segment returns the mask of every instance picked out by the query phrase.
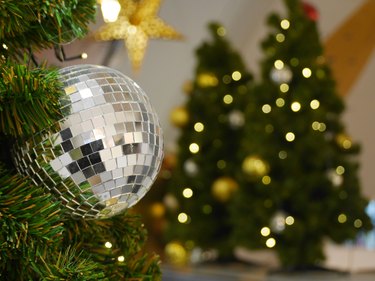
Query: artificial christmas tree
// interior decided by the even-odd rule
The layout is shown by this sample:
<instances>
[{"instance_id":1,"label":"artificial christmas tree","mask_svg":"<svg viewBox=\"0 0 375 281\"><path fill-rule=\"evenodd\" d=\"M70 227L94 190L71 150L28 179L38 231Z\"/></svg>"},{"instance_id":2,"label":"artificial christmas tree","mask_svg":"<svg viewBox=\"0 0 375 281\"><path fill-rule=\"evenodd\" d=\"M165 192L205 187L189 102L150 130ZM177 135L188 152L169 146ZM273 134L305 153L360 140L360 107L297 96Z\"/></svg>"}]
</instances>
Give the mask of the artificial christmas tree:
<instances>
[{"instance_id":1,"label":"artificial christmas tree","mask_svg":"<svg viewBox=\"0 0 375 281\"><path fill-rule=\"evenodd\" d=\"M225 28L216 23L210 23L209 28L213 41L203 43L196 51L198 61L195 72L195 79L190 87L185 87L188 95L188 100L185 105L172 111L171 121L180 128L180 134L178 142L178 150L176 154L176 165L172 172L164 202L168 210L168 223L166 227L166 236L168 241L179 244L187 250L200 248L204 250L211 249L218 250L220 258L226 259L232 257L232 248L227 239L228 235L231 231L228 210L232 196L238 190L238 183L233 179L235 172L238 168L235 161L236 152L243 129L243 111L246 104L248 89L251 84L252 76L246 69L239 54L231 47L225 36Z\"/></svg>"},{"instance_id":2,"label":"artificial christmas tree","mask_svg":"<svg viewBox=\"0 0 375 281\"><path fill-rule=\"evenodd\" d=\"M83 37L88 31L88 24L94 20L96 12L95 0L85 1L26 1L2 3L0 11L2 16L0 21L1 63L0 76L0 149L1 153L0 182L0 263L1 279L12 280L160 280L159 258L155 255L144 253L142 248L146 238L146 231L139 216L128 212L100 220L73 219L63 199L77 196L76 189L65 190L58 188L63 181L62 174L58 175L50 161L68 148L62 145L60 149L52 149L57 138L65 138L58 122L70 108L64 106L63 82L57 69L38 62L34 56L34 52L54 47L59 59L64 60L65 56L61 45ZM22 144L36 133L42 131L46 133L57 133L56 137L34 145L42 145L42 150L28 145L24 150L31 149L36 156L43 158L44 162L30 158L21 160L24 164L30 160L30 168L35 174L42 170L46 176L45 180L39 177L39 181L29 176L22 176L17 173L11 153L14 143ZM54 189L58 195L49 192L48 187ZM93 94L86 90L87 95Z\"/></svg>"},{"instance_id":3,"label":"artificial christmas tree","mask_svg":"<svg viewBox=\"0 0 375 281\"><path fill-rule=\"evenodd\" d=\"M276 251L283 266L303 268L317 265L324 259L323 242L327 239L342 243L348 239L352 239L361 231L372 228L365 211L367 200L361 195L360 184L357 173L358 164L355 158L359 151L359 147L348 135L340 118L344 108L344 103L336 92L330 69L324 58L316 23L316 12L311 14L311 7L297 0L284 0L289 14L284 18L272 13L268 21L273 30L261 45L266 55L261 65L261 81L255 86L245 113L246 126L238 156L242 166L236 179L241 187L234 196L234 202L231 206L233 228L232 239L240 245L253 249L271 248Z\"/></svg>"}]
</instances>

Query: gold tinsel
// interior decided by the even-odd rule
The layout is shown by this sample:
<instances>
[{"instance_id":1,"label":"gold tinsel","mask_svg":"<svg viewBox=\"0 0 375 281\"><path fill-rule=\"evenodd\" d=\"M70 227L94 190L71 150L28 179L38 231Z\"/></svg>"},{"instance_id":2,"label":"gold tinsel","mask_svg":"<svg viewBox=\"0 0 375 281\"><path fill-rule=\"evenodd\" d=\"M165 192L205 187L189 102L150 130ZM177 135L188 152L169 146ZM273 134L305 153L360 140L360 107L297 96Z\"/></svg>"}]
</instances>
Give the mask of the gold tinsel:
<instances>
[{"instance_id":1,"label":"gold tinsel","mask_svg":"<svg viewBox=\"0 0 375 281\"><path fill-rule=\"evenodd\" d=\"M178 106L173 109L170 114L170 122L175 126L179 128L182 128L188 124L189 120L189 113L185 107L183 106Z\"/></svg>"}]
</instances>

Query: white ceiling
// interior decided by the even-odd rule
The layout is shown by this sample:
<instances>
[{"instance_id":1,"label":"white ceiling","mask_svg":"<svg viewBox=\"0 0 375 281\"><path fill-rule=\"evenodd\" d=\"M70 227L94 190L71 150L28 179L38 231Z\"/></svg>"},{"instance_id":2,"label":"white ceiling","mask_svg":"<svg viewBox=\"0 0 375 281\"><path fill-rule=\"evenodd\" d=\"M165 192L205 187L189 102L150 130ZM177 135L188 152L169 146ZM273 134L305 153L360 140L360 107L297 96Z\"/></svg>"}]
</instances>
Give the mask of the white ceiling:
<instances>
[{"instance_id":1,"label":"white ceiling","mask_svg":"<svg viewBox=\"0 0 375 281\"><path fill-rule=\"evenodd\" d=\"M179 131L169 123L169 114L172 108L185 102L187 97L182 90L183 83L190 79L194 79L194 69L196 62L194 51L208 37L207 24L214 20L223 24L227 31L227 36L234 48L240 52L248 66L249 70L256 74L258 70L258 63L263 55L259 47L260 42L268 32L265 21L270 11L279 11L284 13L283 0L164 0L158 15L167 23L171 25L186 38L182 41L150 40L141 71L137 74L132 72L123 41L119 43L108 65L119 70L137 82L149 96L152 103L159 115L165 136L166 150L172 150ZM370 122L375 119L373 107L375 103L375 96L372 92L375 87L375 57L374 52L366 67L346 99L347 107L344 118L349 132L353 138L362 144L361 165L361 178L365 194L375 200L375 176L373 172L372 163L375 152L374 146L375 140L374 126ZM316 7L319 12L318 26L323 40L337 28L352 12L363 4L365 0L309 0L308 2ZM82 52L88 53L89 58L85 61L78 61L59 63L54 59L51 52L44 52L50 62L63 66L82 63L102 64L109 47L109 42L96 42L88 36L85 40L77 40L65 47L67 55L75 55ZM91 27L93 31L101 24L100 12L98 13L98 22Z\"/></svg>"}]
</instances>

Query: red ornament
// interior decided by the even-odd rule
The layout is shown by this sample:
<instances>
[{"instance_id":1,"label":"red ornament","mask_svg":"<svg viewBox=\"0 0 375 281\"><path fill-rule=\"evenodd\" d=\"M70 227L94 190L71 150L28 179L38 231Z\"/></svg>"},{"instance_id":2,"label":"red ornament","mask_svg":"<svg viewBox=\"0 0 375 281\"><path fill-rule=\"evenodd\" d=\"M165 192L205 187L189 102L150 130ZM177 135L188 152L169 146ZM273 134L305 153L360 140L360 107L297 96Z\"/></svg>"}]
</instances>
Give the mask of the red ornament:
<instances>
[{"instance_id":1,"label":"red ornament","mask_svg":"<svg viewBox=\"0 0 375 281\"><path fill-rule=\"evenodd\" d=\"M304 2L303 5L303 9L306 15L309 19L313 21L317 21L319 17L319 14L316 8L312 5L308 3Z\"/></svg>"}]
</instances>

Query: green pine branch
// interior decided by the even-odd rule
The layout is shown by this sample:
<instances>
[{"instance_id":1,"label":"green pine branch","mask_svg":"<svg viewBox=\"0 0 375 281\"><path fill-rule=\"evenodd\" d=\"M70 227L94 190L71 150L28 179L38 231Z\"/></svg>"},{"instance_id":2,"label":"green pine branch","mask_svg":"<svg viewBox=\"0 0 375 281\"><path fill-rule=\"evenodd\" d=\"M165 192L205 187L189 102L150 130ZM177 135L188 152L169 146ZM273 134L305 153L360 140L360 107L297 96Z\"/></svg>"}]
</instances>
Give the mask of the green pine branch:
<instances>
[{"instance_id":1,"label":"green pine branch","mask_svg":"<svg viewBox=\"0 0 375 281\"><path fill-rule=\"evenodd\" d=\"M45 194L42 189L34 185L27 179L16 174L12 175L2 167L0 167L0 216L1 220L0 249L0 268L4 275L6 272L9 280L23 280L22 276L31 270L29 266L31 261L38 261L47 246L53 248L56 242L60 241L63 228L60 219L60 208L58 203L54 202L49 194ZM21 277L19 279L11 277L15 274Z\"/></svg>"},{"instance_id":2,"label":"green pine branch","mask_svg":"<svg viewBox=\"0 0 375 281\"><path fill-rule=\"evenodd\" d=\"M38 274L41 278L40 281L51 281L66 280L77 281L102 280L100 281L109 280L105 276L104 272L100 270L98 264L89 258L84 256L84 252L77 253L75 247L68 246L65 252L61 252L57 254L57 257L52 257L46 256L46 259L41 258L42 264L37 264L33 262L31 264L33 268Z\"/></svg>"},{"instance_id":3,"label":"green pine branch","mask_svg":"<svg viewBox=\"0 0 375 281\"><path fill-rule=\"evenodd\" d=\"M81 38L88 33L88 25L95 20L96 8L96 0L85 0L81 1L77 0L64 1L58 0L41 0L27 1L23 0L21 1L3 1L0 10L0 42L5 45L0 48L0 55L15 58L20 55L20 50L31 50L36 51L49 48L55 45L69 42L77 38Z\"/></svg>"},{"instance_id":4,"label":"green pine branch","mask_svg":"<svg viewBox=\"0 0 375 281\"><path fill-rule=\"evenodd\" d=\"M66 245L73 243L77 243L78 247L89 255L93 260L97 262L100 268L106 273L106 277L110 280L128 280L128 278L139 278L145 281L150 280L154 281L161 280L161 274L159 266L161 260L157 255L145 253L143 249L147 236L147 232L143 225L142 221L138 215L126 213L104 220L70 220L65 222L67 230L64 238ZM110 249L105 246L108 241L111 245Z\"/></svg>"},{"instance_id":5,"label":"green pine branch","mask_svg":"<svg viewBox=\"0 0 375 281\"><path fill-rule=\"evenodd\" d=\"M54 69L47 69L43 64L40 68L31 69L25 64L17 64L8 62L1 66L0 71L0 134L8 135L15 138L22 138L50 126L55 121L61 117L59 99L62 95L61 84L58 79L58 71Z\"/></svg>"}]
</instances>

